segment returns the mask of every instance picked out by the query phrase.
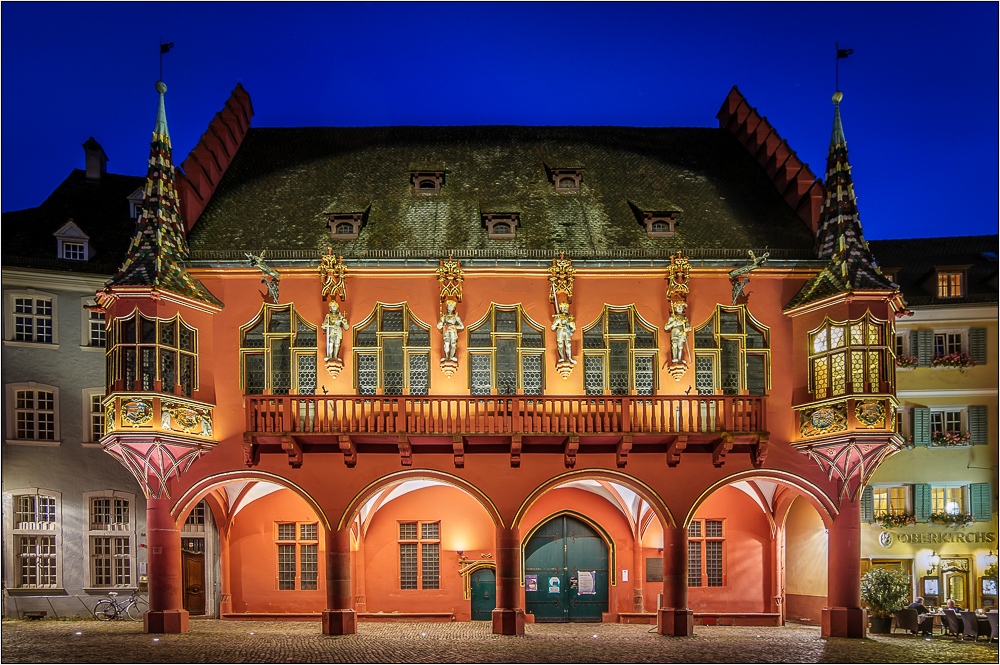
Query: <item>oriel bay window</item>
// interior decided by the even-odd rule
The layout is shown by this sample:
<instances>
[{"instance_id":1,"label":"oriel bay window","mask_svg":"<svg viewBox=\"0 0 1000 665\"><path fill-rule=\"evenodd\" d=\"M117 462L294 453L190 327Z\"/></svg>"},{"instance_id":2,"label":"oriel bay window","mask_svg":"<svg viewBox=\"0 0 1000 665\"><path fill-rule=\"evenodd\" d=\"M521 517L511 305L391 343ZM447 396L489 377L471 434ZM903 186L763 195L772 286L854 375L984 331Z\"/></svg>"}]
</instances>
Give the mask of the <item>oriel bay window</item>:
<instances>
[{"instance_id":1,"label":"oriel bay window","mask_svg":"<svg viewBox=\"0 0 1000 665\"><path fill-rule=\"evenodd\" d=\"M317 327L306 322L295 310L293 305L275 305L265 304L256 318L240 329L241 380L245 394L313 394L316 388L317 374Z\"/></svg>"},{"instance_id":2,"label":"oriel bay window","mask_svg":"<svg viewBox=\"0 0 1000 665\"><path fill-rule=\"evenodd\" d=\"M544 384L543 364L544 344L543 328L530 319L523 311L520 305L504 306L493 303L483 318L468 327L468 340L471 395L513 395L517 394L542 395Z\"/></svg>"},{"instance_id":3,"label":"oriel bay window","mask_svg":"<svg viewBox=\"0 0 1000 665\"><path fill-rule=\"evenodd\" d=\"M710 394L736 395L741 394L764 395L770 387L770 349L769 329L755 319L743 305L730 307L719 305L709 319L695 328L694 337L695 386L698 394Z\"/></svg>"},{"instance_id":4,"label":"oriel bay window","mask_svg":"<svg viewBox=\"0 0 1000 665\"><path fill-rule=\"evenodd\" d=\"M888 323L873 318L870 313L857 320L842 322L825 321L823 325L810 333L809 387L817 400L840 396L849 393L878 393L891 390L891 374L889 370L891 354L886 340Z\"/></svg>"},{"instance_id":5,"label":"oriel bay window","mask_svg":"<svg viewBox=\"0 0 1000 665\"><path fill-rule=\"evenodd\" d=\"M110 328L111 341L107 356L107 375L110 386L120 381L124 390L160 391L169 394L179 393L189 398L197 387L197 331L185 323L178 313L173 319L149 318L135 310L131 315L115 320Z\"/></svg>"},{"instance_id":6,"label":"oriel bay window","mask_svg":"<svg viewBox=\"0 0 1000 665\"><path fill-rule=\"evenodd\" d=\"M657 334L656 327L646 322L635 310L634 306L622 307L606 306L600 318L582 331L585 390L588 395L626 395L631 394L652 395L656 387L657 366Z\"/></svg>"},{"instance_id":7,"label":"oriel bay window","mask_svg":"<svg viewBox=\"0 0 1000 665\"><path fill-rule=\"evenodd\" d=\"M688 587L721 587L725 585L724 553L725 534L724 529L724 521L719 519L695 519L688 525Z\"/></svg>"},{"instance_id":8,"label":"oriel bay window","mask_svg":"<svg viewBox=\"0 0 1000 665\"><path fill-rule=\"evenodd\" d=\"M378 303L371 315L354 329L354 349L356 364L356 383L359 394L366 395L382 394L387 395L428 395L430 375L430 327L414 316L405 303L391 305Z\"/></svg>"},{"instance_id":9,"label":"oriel bay window","mask_svg":"<svg viewBox=\"0 0 1000 665\"><path fill-rule=\"evenodd\" d=\"M400 589L405 590L428 589L440 589L440 522L415 522L399 522L398 530Z\"/></svg>"}]
</instances>

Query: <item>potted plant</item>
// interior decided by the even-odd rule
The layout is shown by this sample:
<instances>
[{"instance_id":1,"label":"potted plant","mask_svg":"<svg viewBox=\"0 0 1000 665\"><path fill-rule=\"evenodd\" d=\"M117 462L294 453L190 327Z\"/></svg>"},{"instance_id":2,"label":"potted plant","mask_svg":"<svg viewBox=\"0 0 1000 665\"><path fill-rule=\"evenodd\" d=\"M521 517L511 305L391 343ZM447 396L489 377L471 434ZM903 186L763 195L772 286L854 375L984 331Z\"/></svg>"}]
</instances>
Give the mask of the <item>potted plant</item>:
<instances>
[{"instance_id":1,"label":"potted plant","mask_svg":"<svg viewBox=\"0 0 1000 665\"><path fill-rule=\"evenodd\" d=\"M911 370L915 368L919 365L919 360L918 356L914 355L900 354L902 355L897 356L895 360L896 367L900 370Z\"/></svg>"},{"instance_id":2,"label":"potted plant","mask_svg":"<svg viewBox=\"0 0 1000 665\"><path fill-rule=\"evenodd\" d=\"M974 522L975 520L973 515L968 513L956 513L936 512L929 516L930 522L934 524L941 524L953 527L966 526Z\"/></svg>"},{"instance_id":3,"label":"potted plant","mask_svg":"<svg viewBox=\"0 0 1000 665\"><path fill-rule=\"evenodd\" d=\"M900 570L892 570L876 567L867 571L861 578L861 600L868 608L872 633L889 633L891 629L891 617L892 613L907 606L911 591L909 575Z\"/></svg>"},{"instance_id":4,"label":"potted plant","mask_svg":"<svg viewBox=\"0 0 1000 665\"><path fill-rule=\"evenodd\" d=\"M889 529L907 526L916 522L914 515L902 514L882 513L875 516L875 520L885 529Z\"/></svg>"},{"instance_id":5,"label":"potted plant","mask_svg":"<svg viewBox=\"0 0 1000 665\"><path fill-rule=\"evenodd\" d=\"M931 367L938 369L958 369L961 373L967 368L975 366L977 363L969 354L961 353L952 353L945 355L932 358Z\"/></svg>"}]
</instances>

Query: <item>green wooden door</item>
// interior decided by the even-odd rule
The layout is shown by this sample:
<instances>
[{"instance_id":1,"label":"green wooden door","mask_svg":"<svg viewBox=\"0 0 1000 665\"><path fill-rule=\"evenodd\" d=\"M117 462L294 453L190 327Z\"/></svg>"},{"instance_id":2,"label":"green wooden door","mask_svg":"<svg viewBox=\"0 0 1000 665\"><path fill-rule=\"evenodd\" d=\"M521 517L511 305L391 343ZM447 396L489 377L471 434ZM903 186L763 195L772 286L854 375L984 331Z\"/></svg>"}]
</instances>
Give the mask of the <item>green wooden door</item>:
<instances>
[{"instance_id":1,"label":"green wooden door","mask_svg":"<svg viewBox=\"0 0 1000 665\"><path fill-rule=\"evenodd\" d=\"M470 578L471 596L471 620L492 620L492 610L496 608L496 582L494 569L484 568L473 572Z\"/></svg>"},{"instance_id":2,"label":"green wooden door","mask_svg":"<svg viewBox=\"0 0 1000 665\"><path fill-rule=\"evenodd\" d=\"M525 546L526 612L533 614L536 622L601 622L602 612L608 612L608 552L606 543L595 530L580 520L568 515L563 515L552 519L537 530Z\"/></svg>"}]
</instances>

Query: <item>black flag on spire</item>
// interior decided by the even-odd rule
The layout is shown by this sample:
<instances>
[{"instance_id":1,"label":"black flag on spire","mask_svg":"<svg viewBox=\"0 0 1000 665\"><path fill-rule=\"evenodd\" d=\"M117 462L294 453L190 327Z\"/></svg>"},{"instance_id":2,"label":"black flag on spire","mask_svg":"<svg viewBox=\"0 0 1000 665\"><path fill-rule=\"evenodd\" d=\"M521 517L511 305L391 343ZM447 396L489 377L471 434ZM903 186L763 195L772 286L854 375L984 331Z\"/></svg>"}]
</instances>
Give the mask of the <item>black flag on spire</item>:
<instances>
[{"instance_id":1,"label":"black flag on spire","mask_svg":"<svg viewBox=\"0 0 1000 665\"><path fill-rule=\"evenodd\" d=\"M841 49L837 48L837 59L842 59L846 58L851 55L855 51L852 49ZM169 45L172 46L172 44Z\"/></svg>"},{"instance_id":2,"label":"black flag on spire","mask_svg":"<svg viewBox=\"0 0 1000 665\"><path fill-rule=\"evenodd\" d=\"M160 54L164 54L168 52L173 48L174 44L172 41L168 43L160 43Z\"/></svg>"}]
</instances>

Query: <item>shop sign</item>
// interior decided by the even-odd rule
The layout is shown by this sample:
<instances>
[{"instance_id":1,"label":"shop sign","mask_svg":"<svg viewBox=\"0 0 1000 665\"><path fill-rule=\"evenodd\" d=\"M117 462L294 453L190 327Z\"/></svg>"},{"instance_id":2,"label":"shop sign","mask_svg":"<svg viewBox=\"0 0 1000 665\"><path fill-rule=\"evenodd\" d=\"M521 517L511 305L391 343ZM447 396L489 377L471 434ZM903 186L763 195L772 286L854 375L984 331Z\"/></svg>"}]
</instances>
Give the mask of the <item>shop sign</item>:
<instances>
[{"instance_id":1,"label":"shop sign","mask_svg":"<svg viewBox=\"0 0 1000 665\"><path fill-rule=\"evenodd\" d=\"M896 534L896 539L901 543L921 544L925 543L929 544L946 543L992 543L996 542L996 533L984 531L982 532L907 533L900 533Z\"/></svg>"}]
</instances>

